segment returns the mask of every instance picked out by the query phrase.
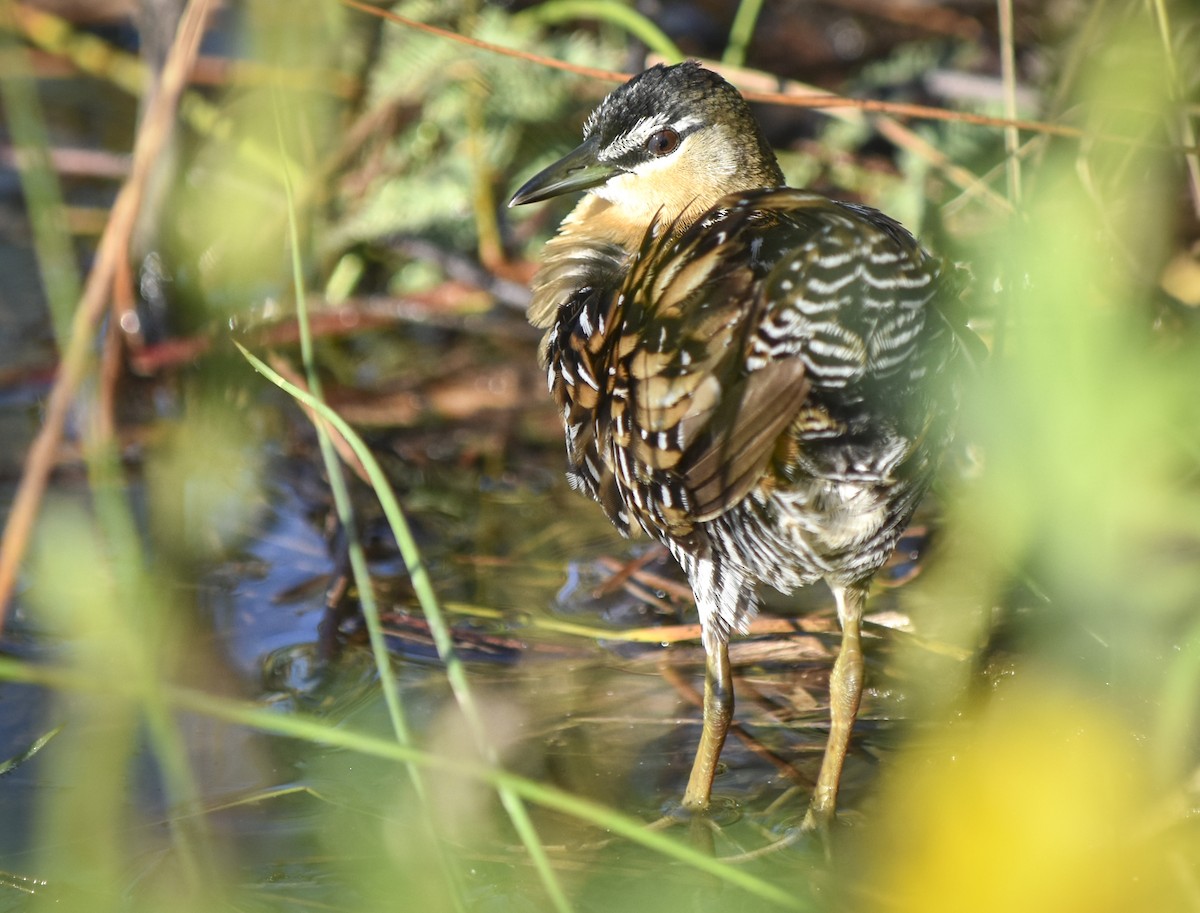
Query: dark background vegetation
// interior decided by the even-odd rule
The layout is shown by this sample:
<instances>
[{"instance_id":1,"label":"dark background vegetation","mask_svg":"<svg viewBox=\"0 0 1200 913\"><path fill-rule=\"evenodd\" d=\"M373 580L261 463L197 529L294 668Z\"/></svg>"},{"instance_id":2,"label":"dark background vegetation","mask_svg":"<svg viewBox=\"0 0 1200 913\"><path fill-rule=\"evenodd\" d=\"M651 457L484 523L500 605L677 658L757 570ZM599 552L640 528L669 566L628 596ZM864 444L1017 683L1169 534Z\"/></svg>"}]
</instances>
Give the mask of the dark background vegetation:
<instances>
[{"instance_id":1,"label":"dark background vegetation","mask_svg":"<svg viewBox=\"0 0 1200 913\"><path fill-rule=\"evenodd\" d=\"M1200 911L1200 835L1197 831L1200 665L1200 178L1195 139L1200 18L1194 4L1164 0L659 2L398 2L395 21L331 0L219 4L179 102L166 112L177 128L152 156L134 227L114 254L98 241L157 116L150 97L171 81L170 39L182 2L0 4L0 499L10 516L4 551L23 556L0 648L0 909L851 910ZM825 590L768 600L772 611L734 650L743 738L727 747L713 860L680 829L644 828L678 800L698 729L693 697L700 669L689 596L670 563L643 542L623 542L561 479L561 438L522 312L537 254L571 201L507 210L511 190L576 142L584 115L616 83L545 62L629 73L681 54L717 63L747 92L810 92L940 110L756 106L790 183L889 211L949 262L988 354L967 391L960 438L940 484L871 601L869 687L830 849L796 833L822 748L834 624ZM63 438L37 457L34 436L54 421L53 384L79 370ZM51 473L29 538L14 534L18 485L40 469ZM72 323L89 277L111 267L92 320ZM352 428L318 422L302 391L318 393Z\"/></svg>"}]
</instances>

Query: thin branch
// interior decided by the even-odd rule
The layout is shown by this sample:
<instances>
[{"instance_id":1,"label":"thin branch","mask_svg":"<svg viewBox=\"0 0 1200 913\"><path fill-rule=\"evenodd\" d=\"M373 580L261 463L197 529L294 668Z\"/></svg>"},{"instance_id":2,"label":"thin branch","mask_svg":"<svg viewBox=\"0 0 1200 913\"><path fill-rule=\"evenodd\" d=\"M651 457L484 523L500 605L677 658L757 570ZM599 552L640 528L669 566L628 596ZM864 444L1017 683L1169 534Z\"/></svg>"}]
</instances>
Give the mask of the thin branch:
<instances>
[{"instance_id":1,"label":"thin branch","mask_svg":"<svg viewBox=\"0 0 1200 913\"><path fill-rule=\"evenodd\" d=\"M871 120L874 128L893 143L923 159L961 190L969 192L985 199L1000 211L1011 212L1012 206L1006 198L996 192L976 175L952 160L944 153L911 129L890 116L880 115ZM787 97L807 100L816 97L827 97L822 90L794 80L780 80L762 71L733 67L712 61L701 61L732 82L748 89L742 91L745 97L752 99L764 94L780 94ZM864 120L864 111L857 109L834 110L830 115L846 122L858 123ZM778 92L753 91L753 86L778 85Z\"/></svg>"},{"instance_id":2,"label":"thin branch","mask_svg":"<svg viewBox=\"0 0 1200 913\"><path fill-rule=\"evenodd\" d=\"M1193 146L1148 143L1113 134L1093 134L1074 126L1031 120L994 117L910 103L886 102L877 100L848 98L831 93L802 96L770 91L742 92L748 100L762 103L818 109L855 108L865 112L878 113L929 120L947 121L997 128L1011 127L1021 131L1073 139L1085 139L1169 151L1194 153L1200 150ZM450 30L404 17L357 0L339 0L343 5L406 27L485 51L604 81L623 82L629 79L631 74L578 65L537 54L458 34Z\"/></svg>"}]
</instances>

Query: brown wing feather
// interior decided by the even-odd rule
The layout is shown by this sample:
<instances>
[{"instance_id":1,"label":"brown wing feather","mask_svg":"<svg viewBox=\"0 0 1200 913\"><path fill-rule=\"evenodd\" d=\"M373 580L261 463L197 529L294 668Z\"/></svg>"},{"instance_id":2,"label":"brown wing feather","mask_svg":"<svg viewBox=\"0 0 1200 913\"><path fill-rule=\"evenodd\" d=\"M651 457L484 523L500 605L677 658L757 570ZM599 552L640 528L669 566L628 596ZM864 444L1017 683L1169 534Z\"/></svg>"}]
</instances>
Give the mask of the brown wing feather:
<instances>
[{"instance_id":1,"label":"brown wing feather","mask_svg":"<svg viewBox=\"0 0 1200 913\"><path fill-rule=\"evenodd\" d=\"M643 250L623 288L624 316L620 341L614 346L616 375L628 389L629 420L613 440L620 446L628 442L628 449L611 461L634 493L634 508L648 509L652 519L679 536L696 524L717 517L740 502L762 478L781 437L800 412L807 390L803 362L794 356L768 360L748 371L747 360L765 304L762 292L765 272L748 269L760 233L742 231L750 221L749 210L744 217L726 213L724 231L689 232L678 243L668 243L669 234Z\"/></svg>"},{"instance_id":2,"label":"brown wing feather","mask_svg":"<svg viewBox=\"0 0 1200 913\"><path fill-rule=\"evenodd\" d=\"M691 495L694 520L701 521L713 519L741 501L760 480L774 452L779 438L799 413L808 389L800 359L788 359L770 364L746 378L737 390L730 391L723 420L715 421L698 442L685 453L678 468Z\"/></svg>"}]
</instances>

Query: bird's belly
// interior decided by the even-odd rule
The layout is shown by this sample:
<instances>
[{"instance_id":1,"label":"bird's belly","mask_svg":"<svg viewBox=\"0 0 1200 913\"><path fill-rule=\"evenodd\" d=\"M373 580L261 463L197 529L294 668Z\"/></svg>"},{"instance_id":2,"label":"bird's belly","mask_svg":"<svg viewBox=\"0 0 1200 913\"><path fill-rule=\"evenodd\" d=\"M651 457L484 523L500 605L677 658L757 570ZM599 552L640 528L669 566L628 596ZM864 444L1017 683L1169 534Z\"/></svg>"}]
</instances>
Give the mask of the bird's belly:
<instances>
[{"instance_id":1,"label":"bird's belly","mask_svg":"<svg viewBox=\"0 0 1200 913\"><path fill-rule=\"evenodd\" d=\"M755 492L736 509L709 526L709 534L718 551L735 564L747 579L765 583L785 593L824 579L848 584L868 577L883 564L908 520L897 509L894 487L884 483L809 479L805 483L784 489Z\"/></svg>"},{"instance_id":2,"label":"bird's belly","mask_svg":"<svg viewBox=\"0 0 1200 913\"><path fill-rule=\"evenodd\" d=\"M815 480L811 485L797 489L772 492L772 499L779 522L792 538L802 538L823 558L832 561L840 554L861 548L872 540L887 523L890 511L890 504L885 486L872 482Z\"/></svg>"}]
</instances>

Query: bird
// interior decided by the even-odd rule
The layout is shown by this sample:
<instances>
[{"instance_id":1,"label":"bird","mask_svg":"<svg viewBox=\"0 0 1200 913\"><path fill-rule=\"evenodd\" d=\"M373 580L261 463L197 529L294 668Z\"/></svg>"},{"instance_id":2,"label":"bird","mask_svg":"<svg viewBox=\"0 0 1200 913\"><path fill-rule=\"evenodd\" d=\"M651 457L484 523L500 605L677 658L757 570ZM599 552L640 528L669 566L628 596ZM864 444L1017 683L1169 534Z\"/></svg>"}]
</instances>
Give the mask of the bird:
<instances>
[{"instance_id":1,"label":"bird","mask_svg":"<svg viewBox=\"0 0 1200 913\"><path fill-rule=\"evenodd\" d=\"M734 710L728 641L755 616L763 584L785 593L824 580L834 596L842 638L830 677L830 727L827 745L802 827L826 830L835 819L838 787L864 685L861 620L871 578L889 556L931 483L953 435L967 331L954 314L942 264L899 223L873 208L790 187L748 104L732 84L694 60L647 69L612 91L585 120L582 144L520 186L509 206L531 204L576 191L585 192L545 246L531 285L528 321L544 331L538 355L563 423L570 485L594 499L623 536L643 532L666 546L689 580L700 618L705 667L702 733L681 806L696 817L709 812L715 774Z\"/></svg>"}]
</instances>

